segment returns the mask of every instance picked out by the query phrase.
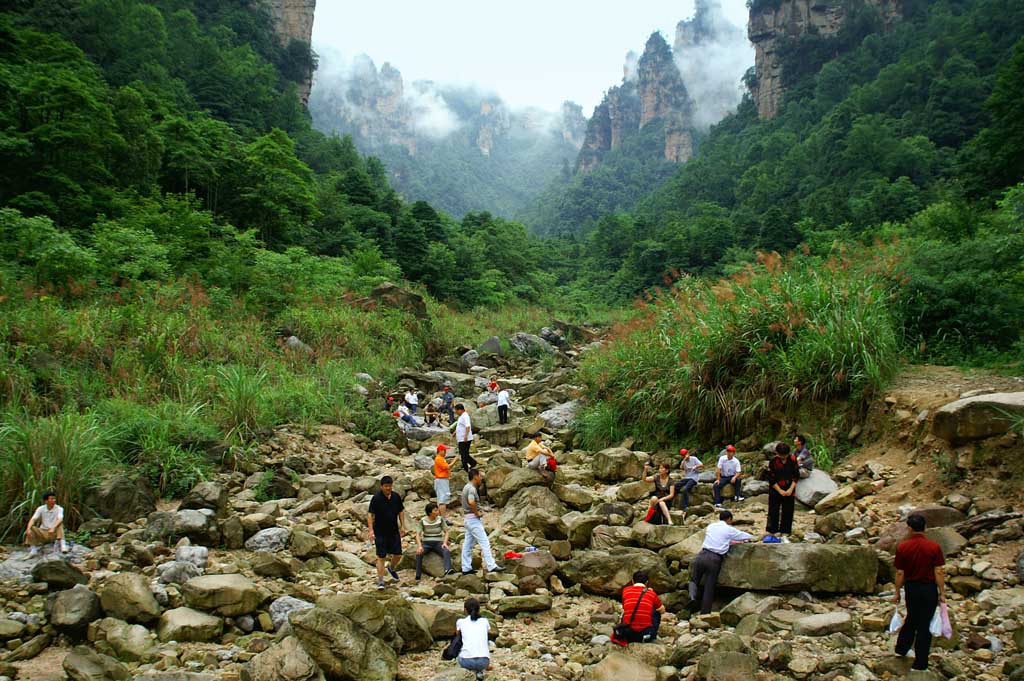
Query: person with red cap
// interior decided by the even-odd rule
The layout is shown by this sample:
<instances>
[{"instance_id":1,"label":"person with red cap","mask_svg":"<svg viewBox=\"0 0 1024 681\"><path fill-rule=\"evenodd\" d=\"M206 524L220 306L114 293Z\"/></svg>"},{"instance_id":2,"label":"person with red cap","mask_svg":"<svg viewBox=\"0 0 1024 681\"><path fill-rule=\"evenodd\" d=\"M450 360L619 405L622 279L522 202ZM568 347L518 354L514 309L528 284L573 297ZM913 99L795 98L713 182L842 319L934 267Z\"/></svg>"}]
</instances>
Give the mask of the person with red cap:
<instances>
[{"instance_id":1,"label":"person with red cap","mask_svg":"<svg viewBox=\"0 0 1024 681\"><path fill-rule=\"evenodd\" d=\"M434 485L439 513L442 517L446 515L447 509L447 504L451 501L450 482L451 470L450 468L451 464L445 454L449 449L445 444L439 444L436 449L436 453L433 465ZM454 461L454 455L451 460Z\"/></svg>"},{"instance_id":2,"label":"person with red cap","mask_svg":"<svg viewBox=\"0 0 1024 681\"><path fill-rule=\"evenodd\" d=\"M684 511L688 509L690 492L698 485L700 473L703 465L699 458L689 453L686 448L678 450L681 458L680 468L683 472L683 478L675 484L676 496L682 495L682 508Z\"/></svg>"},{"instance_id":3,"label":"person with red cap","mask_svg":"<svg viewBox=\"0 0 1024 681\"><path fill-rule=\"evenodd\" d=\"M732 485L734 492L734 501L741 501L745 500L741 495L741 482L742 474L740 461L736 457L736 448L730 444L720 453L716 468L716 480L713 486L714 503L717 509L722 507L721 489L727 485Z\"/></svg>"}]
</instances>

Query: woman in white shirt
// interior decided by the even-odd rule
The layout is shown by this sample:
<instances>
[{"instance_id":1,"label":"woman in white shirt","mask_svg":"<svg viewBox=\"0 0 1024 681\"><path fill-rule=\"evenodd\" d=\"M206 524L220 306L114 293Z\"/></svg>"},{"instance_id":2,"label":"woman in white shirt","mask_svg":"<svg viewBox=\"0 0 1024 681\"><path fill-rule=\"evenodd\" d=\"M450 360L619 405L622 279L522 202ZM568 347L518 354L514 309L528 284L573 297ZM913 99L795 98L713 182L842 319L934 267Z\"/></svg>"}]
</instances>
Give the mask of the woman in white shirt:
<instances>
[{"instance_id":1,"label":"woman in white shirt","mask_svg":"<svg viewBox=\"0 0 1024 681\"><path fill-rule=\"evenodd\" d=\"M480 604L477 598L468 598L464 606L467 617L458 620L456 624L456 630L462 634L462 648L457 659L460 667L475 672L476 679L483 679L485 670L490 669L489 630L489 623L487 619L480 616Z\"/></svg>"}]
</instances>

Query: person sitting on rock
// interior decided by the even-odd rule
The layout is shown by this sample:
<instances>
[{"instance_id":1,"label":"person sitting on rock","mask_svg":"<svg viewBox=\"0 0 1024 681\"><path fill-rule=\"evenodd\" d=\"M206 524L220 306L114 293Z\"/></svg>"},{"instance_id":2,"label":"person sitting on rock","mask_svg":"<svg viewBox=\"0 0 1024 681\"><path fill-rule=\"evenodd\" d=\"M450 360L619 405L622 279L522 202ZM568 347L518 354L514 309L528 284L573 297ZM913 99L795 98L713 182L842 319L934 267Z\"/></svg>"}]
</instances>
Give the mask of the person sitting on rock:
<instances>
[{"instance_id":1,"label":"person sitting on rock","mask_svg":"<svg viewBox=\"0 0 1024 681\"><path fill-rule=\"evenodd\" d=\"M393 414L395 418L408 424L412 427L418 427L420 424L410 412L409 408L405 404L401 404Z\"/></svg>"},{"instance_id":2,"label":"person sitting on rock","mask_svg":"<svg viewBox=\"0 0 1024 681\"><path fill-rule=\"evenodd\" d=\"M440 425L440 413L432 402L428 402L425 407L424 412L424 420L426 425Z\"/></svg>"},{"instance_id":3,"label":"person sitting on rock","mask_svg":"<svg viewBox=\"0 0 1024 681\"><path fill-rule=\"evenodd\" d=\"M716 468L716 480L713 486L714 503L717 509L722 507L721 489L727 485L732 485L734 492L734 501L741 501L745 500L741 495L741 484L742 472L740 460L735 456L736 448L730 444L720 453Z\"/></svg>"},{"instance_id":4,"label":"person sitting on rock","mask_svg":"<svg viewBox=\"0 0 1024 681\"><path fill-rule=\"evenodd\" d=\"M488 391L492 393L497 393L500 387L497 381L492 378L488 384Z\"/></svg>"},{"instance_id":5,"label":"person sitting on rock","mask_svg":"<svg viewBox=\"0 0 1024 681\"><path fill-rule=\"evenodd\" d=\"M716 585L723 561L731 546L735 544L748 542L753 539L752 535L733 528L733 514L729 511L720 511L719 520L707 526L701 552L691 561L690 570L689 593L690 600L696 602L698 590L703 580L703 590L700 610L701 614L710 614L712 607Z\"/></svg>"},{"instance_id":6,"label":"person sitting on rock","mask_svg":"<svg viewBox=\"0 0 1024 681\"><path fill-rule=\"evenodd\" d=\"M622 624L628 626L620 626L613 629L612 642L622 646L632 643L647 643L656 640L662 616L667 610L654 590L647 586L649 579L648 572L639 569L632 576L633 584L624 588L622 594L623 616Z\"/></svg>"},{"instance_id":7,"label":"person sitting on rock","mask_svg":"<svg viewBox=\"0 0 1024 681\"><path fill-rule=\"evenodd\" d=\"M650 463L646 463L644 470L643 482L651 482L655 485L650 498L649 510L645 518L646 522L656 525L666 524L672 525L672 519L668 509L675 494L675 487L672 482L668 463L659 463L657 475L650 475Z\"/></svg>"},{"instance_id":8,"label":"person sitting on rock","mask_svg":"<svg viewBox=\"0 0 1024 681\"><path fill-rule=\"evenodd\" d=\"M453 573L451 556L449 545L449 525L439 512L438 504L431 502L426 505L425 512L425 517L421 519L416 534L417 548L415 566L415 577L417 581L421 579L423 559L427 553L436 553L442 557L444 568L444 576Z\"/></svg>"},{"instance_id":9,"label":"person sitting on rock","mask_svg":"<svg viewBox=\"0 0 1024 681\"><path fill-rule=\"evenodd\" d=\"M26 542L30 547L30 555L37 555L42 545L50 543L59 542L60 552L67 552L68 548L64 536L63 522L64 518L64 511L62 507L56 504L56 494L51 491L45 491L42 497L44 504L37 508L28 522L26 530Z\"/></svg>"},{"instance_id":10,"label":"person sitting on rock","mask_svg":"<svg viewBox=\"0 0 1024 681\"><path fill-rule=\"evenodd\" d=\"M682 492L682 510L687 511L689 504L689 494L699 483L700 470L704 467L699 458L691 454L685 448L680 450L681 461L680 468L683 472L683 478L675 484L675 496Z\"/></svg>"},{"instance_id":11,"label":"person sitting on rock","mask_svg":"<svg viewBox=\"0 0 1024 681\"><path fill-rule=\"evenodd\" d=\"M477 598L471 597L465 601L464 607L467 617L457 620L456 625L456 633L460 633L462 638L462 647L457 658L459 666L474 673L477 680L485 679L484 673L491 668L489 642L489 621L480 615L480 603Z\"/></svg>"},{"instance_id":12,"label":"person sitting on rock","mask_svg":"<svg viewBox=\"0 0 1024 681\"><path fill-rule=\"evenodd\" d=\"M553 451L548 447L542 443L543 434L539 431L530 435L531 441L526 449L527 466L532 469L539 471L545 479L549 478L550 473L548 470L548 460L555 457Z\"/></svg>"},{"instance_id":13,"label":"person sitting on rock","mask_svg":"<svg viewBox=\"0 0 1024 681\"><path fill-rule=\"evenodd\" d=\"M802 435L797 435L794 439L795 451L794 453L798 463L799 469L799 478L804 479L809 477L815 466L815 462L812 454L808 449L806 445L806 437Z\"/></svg>"},{"instance_id":14,"label":"person sitting on rock","mask_svg":"<svg viewBox=\"0 0 1024 681\"><path fill-rule=\"evenodd\" d=\"M447 414L449 425L455 422L455 415L453 407L454 401L454 395L450 386L445 385L442 392L441 399L442 400L440 409L441 413Z\"/></svg>"}]
</instances>

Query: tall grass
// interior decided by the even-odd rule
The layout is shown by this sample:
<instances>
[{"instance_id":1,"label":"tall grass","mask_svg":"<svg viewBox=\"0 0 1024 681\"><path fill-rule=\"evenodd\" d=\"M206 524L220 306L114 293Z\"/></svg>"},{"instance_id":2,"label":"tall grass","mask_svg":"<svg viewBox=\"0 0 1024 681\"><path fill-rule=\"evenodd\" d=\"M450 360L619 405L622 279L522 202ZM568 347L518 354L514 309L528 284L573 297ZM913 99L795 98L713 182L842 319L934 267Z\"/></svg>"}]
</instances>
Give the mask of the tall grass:
<instances>
[{"instance_id":1,"label":"tall grass","mask_svg":"<svg viewBox=\"0 0 1024 681\"><path fill-rule=\"evenodd\" d=\"M600 421L598 433L580 432L585 438L598 439L599 430L610 430L604 420L615 414L619 425L646 440L661 442L683 434L698 435L706 439L742 437L759 420L773 412L808 402L840 398L864 402L887 384L899 366L900 348L890 309L890 291L873 264L834 260L822 262L798 256L787 262L775 254L762 256L761 262L729 278L713 282L686 278L670 290L654 295L637 318L616 330L614 341L586 356L580 372L593 398L611 406Z\"/></svg>"},{"instance_id":2,"label":"tall grass","mask_svg":"<svg viewBox=\"0 0 1024 681\"><path fill-rule=\"evenodd\" d=\"M21 530L34 508L42 503L41 493L50 489L57 494L58 502L65 508L65 524L74 529L85 513L84 502L88 482L95 481L117 468L111 445L116 436L112 429L104 426L93 416L66 413L55 417L32 419L24 415L9 416L0 426L0 449L4 454L0 461L0 503L5 511L0 520L0 537L5 538Z\"/></svg>"},{"instance_id":3,"label":"tall grass","mask_svg":"<svg viewBox=\"0 0 1024 681\"><path fill-rule=\"evenodd\" d=\"M218 369L216 383L216 398L221 425L224 429L226 439L230 441L246 442L252 439L267 424L266 417L269 411L265 404L264 387L268 380L268 374L262 367L250 368L238 366L228 366Z\"/></svg>"}]
</instances>

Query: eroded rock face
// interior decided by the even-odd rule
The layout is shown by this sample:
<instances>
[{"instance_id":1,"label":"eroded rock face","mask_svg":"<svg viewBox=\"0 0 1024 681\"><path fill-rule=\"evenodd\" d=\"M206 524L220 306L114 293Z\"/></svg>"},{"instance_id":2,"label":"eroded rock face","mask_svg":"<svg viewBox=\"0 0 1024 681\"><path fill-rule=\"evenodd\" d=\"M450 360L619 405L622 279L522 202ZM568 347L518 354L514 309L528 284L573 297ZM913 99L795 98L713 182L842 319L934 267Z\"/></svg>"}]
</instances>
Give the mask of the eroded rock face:
<instances>
[{"instance_id":1,"label":"eroded rock face","mask_svg":"<svg viewBox=\"0 0 1024 681\"><path fill-rule=\"evenodd\" d=\"M765 2L755 3L749 14L748 37L755 47L755 66L756 80L751 90L761 118L771 119L776 116L783 102L785 81L783 72L782 53L785 46L804 36L812 34L823 37L837 35L848 15L849 5L845 3L816 0L781 0L781 2ZM898 0L865 0L865 4L876 6L887 25L900 17Z\"/></svg>"},{"instance_id":2,"label":"eroded rock face","mask_svg":"<svg viewBox=\"0 0 1024 681\"><path fill-rule=\"evenodd\" d=\"M344 681L393 681L397 673L397 656L394 650L382 640L370 634L341 613L320 607L316 607L291 614L290 621L297 637L306 651L324 672L328 679Z\"/></svg>"},{"instance_id":3,"label":"eroded rock face","mask_svg":"<svg viewBox=\"0 0 1024 681\"><path fill-rule=\"evenodd\" d=\"M294 40L307 46L311 45L312 31L316 4L316 0L266 0L266 4L274 21L275 29L279 43L287 48ZM308 103L312 82L313 72L310 68L299 83L299 95L303 104Z\"/></svg>"},{"instance_id":4,"label":"eroded rock face","mask_svg":"<svg viewBox=\"0 0 1024 681\"><path fill-rule=\"evenodd\" d=\"M869 593L874 591L878 569L878 558L874 548L850 546L799 544L765 545L761 543L733 546L724 562L719 578L719 586L762 591L802 591L830 593Z\"/></svg>"},{"instance_id":5,"label":"eroded rock face","mask_svg":"<svg viewBox=\"0 0 1024 681\"><path fill-rule=\"evenodd\" d=\"M296 637L290 636L254 657L249 664L250 681L323 681L324 676L314 660L304 649Z\"/></svg>"},{"instance_id":6,"label":"eroded rock face","mask_svg":"<svg viewBox=\"0 0 1024 681\"><path fill-rule=\"evenodd\" d=\"M1024 416L1024 391L1013 393L993 393L960 399L941 407L935 414L932 428L935 435L953 444L962 444L969 441L1004 434L1011 428L1015 419Z\"/></svg>"}]
</instances>

